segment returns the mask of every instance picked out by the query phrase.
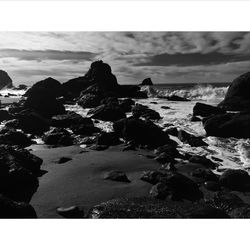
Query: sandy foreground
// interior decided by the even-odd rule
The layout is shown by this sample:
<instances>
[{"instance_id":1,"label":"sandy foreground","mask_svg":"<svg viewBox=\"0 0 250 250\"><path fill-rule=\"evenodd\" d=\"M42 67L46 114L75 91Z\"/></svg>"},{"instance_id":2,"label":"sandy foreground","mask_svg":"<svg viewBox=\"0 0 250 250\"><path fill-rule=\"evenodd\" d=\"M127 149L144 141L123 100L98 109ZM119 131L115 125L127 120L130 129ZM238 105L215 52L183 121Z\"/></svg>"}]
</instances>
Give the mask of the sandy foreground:
<instances>
[{"instance_id":1,"label":"sandy foreground","mask_svg":"<svg viewBox=\"0 0 250 250\"><path fill-rule=\"evenodd\" d=\"M83 149L78 146L72 146L68 147L43 149L37 149L31 152L44 160L41 170L49 171L39 179L39 188L32 198L30 203L36 210L38 218L61 218L56 212L56 207L68 207L73 205L82 206L87 213L89 208L100 203L114 198L125 197L132 197L147 196L151 187L151 184L141 181L140 178L144 170L155 170L159 168L159 163L146 157L149 152L143 151L127 151L123 152L121 147L111 147L104 151L96 151ZM131 183L118 182L104 179L105 174L113 170L119 170L125 172L128 177L131 181ZM70 157L72 160L62 164L56 162L62 157Z\"/></svg>"}]
</instances>

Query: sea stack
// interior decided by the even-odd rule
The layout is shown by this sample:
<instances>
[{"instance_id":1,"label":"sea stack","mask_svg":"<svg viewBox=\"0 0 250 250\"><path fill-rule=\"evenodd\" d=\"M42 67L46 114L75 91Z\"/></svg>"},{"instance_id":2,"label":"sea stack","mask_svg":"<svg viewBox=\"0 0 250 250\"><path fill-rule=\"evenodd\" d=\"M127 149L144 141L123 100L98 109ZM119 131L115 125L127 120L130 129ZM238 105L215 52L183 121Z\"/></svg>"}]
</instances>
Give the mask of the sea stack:
<instances>
[{"instance_id":1,"label":"sea stack","mask_svg":"<svg viewBox=\"0 0 250 250\"><path fill-rule=\"evenodd\" d=\"M8 73L2 70L0 70L0 89L7 88L12 88L13 86L12 84L12 80L8 74Z\"/></svg>"},{"instance_id":2,"label":"sea stack","mask_svg":"<svg viewBox=\"0 0 250 250\"><path fill-rule=\"evenodd\" d=\"M138 85L142 86L152 86L153 84L152 80L150 79L152 78L147 78L143 80L141 84Z\"/></svg>"}]
</instances>

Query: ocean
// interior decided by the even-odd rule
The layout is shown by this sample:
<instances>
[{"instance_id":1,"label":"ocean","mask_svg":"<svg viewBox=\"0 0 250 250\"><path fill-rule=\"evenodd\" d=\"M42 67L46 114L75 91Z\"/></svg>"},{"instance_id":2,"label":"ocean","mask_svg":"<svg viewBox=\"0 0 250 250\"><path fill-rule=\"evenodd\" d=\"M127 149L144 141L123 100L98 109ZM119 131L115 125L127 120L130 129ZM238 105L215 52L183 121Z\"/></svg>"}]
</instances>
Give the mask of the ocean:
<instances>
[{"instance_id":1,"label":"ocean","mask_svg":"<svg viewBox=\"0 0 250 250\"><path fill-rule=\"evenodd\" d=\"M197 136L205 136L205 130L204 130L201 122L191 122L190 120L192 116L193 108L196 102L201 102L213 105L217 105L225 96L229 83L204 83L200 84L192 83L185 83L181 84L161 84L150 86L143 86L141 90L148 94L149 98L136 100L135 101L159 112L162 118L162 119L155 123L164 129L171 127L176 127ZM220 173L227 168L240 169L244 169L250 172L250 139L222 138L214 137L210 136L203 139L210 146L206 147L191 147L190 145L182 143L175 137L170 137L177 142L179 146L178 149L180 152L206 156L206 157L219 164L217 171L217 173ZM2 95L0 98L2 103L11 102L19 100L24 91L6 90L2 90L0 93ZM190 99L190 102L185 102L169 101L162 98L157 98L160 96L167 96L169 95L176 95ZM87 116L88 109L84 109L77 105L66 105L66 109L73 111L85 117ZM105 131L112 131L112 123L100 121L94 125L96 125ZM215 157L221 160L220 163L212 158ZM171 109L164 109L163 106L167 106ZM13 94L17 96L8 96L8 94ZM127 116L132 115L128 113ZM85 147L85 145L80 146Z\"/></svg>"}]
</instances>

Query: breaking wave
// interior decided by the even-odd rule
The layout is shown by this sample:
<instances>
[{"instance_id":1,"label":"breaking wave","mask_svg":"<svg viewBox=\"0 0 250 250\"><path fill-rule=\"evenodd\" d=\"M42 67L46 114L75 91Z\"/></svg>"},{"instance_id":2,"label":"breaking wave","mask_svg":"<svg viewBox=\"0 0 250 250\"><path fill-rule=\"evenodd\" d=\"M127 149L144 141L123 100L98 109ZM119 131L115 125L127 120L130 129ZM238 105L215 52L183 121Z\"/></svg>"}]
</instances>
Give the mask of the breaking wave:
<instances>
[{"instance_id":1,"label":"breaking wave","mask_svg":"<svg viewBox=\"0 0 250 250\"><path fill-rule=\"evenodd\" d=\"M203 86L201 85L197 85L191 88L175 89L176 90L170 89L157 89L157 87L147 86L142 88L142 91L146 92L149 98L150 97L164 97L168 96L175 95L186 98L192 100L214 101L220 100L224 98L228 87L216 87L211 85L207 85Z\"/></svg>"}]
</instances>

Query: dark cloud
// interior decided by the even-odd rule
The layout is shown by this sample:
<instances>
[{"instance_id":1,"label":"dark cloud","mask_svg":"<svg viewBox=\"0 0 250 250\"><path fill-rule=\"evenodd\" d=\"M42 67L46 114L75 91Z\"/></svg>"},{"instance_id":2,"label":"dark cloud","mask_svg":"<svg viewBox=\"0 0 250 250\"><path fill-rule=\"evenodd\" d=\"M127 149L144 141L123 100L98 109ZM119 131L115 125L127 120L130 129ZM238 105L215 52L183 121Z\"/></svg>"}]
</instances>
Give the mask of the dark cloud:
<instances>
[{"instance_id":1,"label":"dark cloud","mask_svg":"<svg viewBox=\"0 0 250 250\"><path fill-rule=\"evenodd\" d=\"M12 57L17 58L21 60L34 60L38 61L49 60L68 60L81 61L85 60L89 61L94 59L94 58L97 54L91 52L83 51L78 51L58 50L28 50L8 49L0 49L0 58Z\"/></svg>"},{"instance_id":2,"label":"dark cloud","mask_svg":"<svg viewBox=\"0 0 250 250\"><path fill-rule=\"evenodd\" d=\"M225 54L218 52L212 52L210 53L204 54L198 53L194 53L180 54L182 53L170 54L167 53L151 56L147 58L146 57L146 61L141 63L135 64L135 66L187 66L210 65L214 65L226 63L250 61L250 55L241 55L229 54Z\"/></svg>"}]
</instances>

